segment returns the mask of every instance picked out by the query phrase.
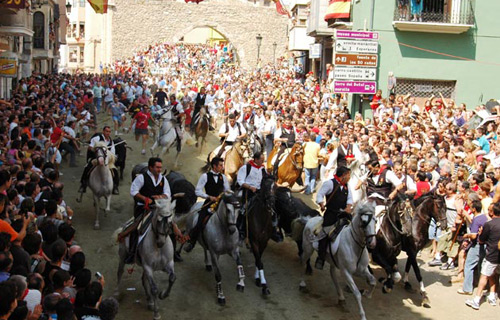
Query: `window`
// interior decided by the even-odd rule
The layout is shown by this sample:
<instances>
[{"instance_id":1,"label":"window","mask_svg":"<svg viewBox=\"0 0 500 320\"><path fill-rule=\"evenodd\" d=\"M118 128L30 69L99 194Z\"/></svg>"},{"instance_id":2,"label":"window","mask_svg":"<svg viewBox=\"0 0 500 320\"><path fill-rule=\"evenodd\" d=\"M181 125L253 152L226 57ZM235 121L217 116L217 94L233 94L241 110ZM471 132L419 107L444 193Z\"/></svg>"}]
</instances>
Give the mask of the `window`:
<instances>
[{"instance_id":1,"label":"window","mask_svg":"<svg viewBox=\"0 0 500 320\"><path fill-rule=\"evenodd\" d=\"M43 13L41 12L35 12L34 16L33 17L33 26L34 32L33 45L35 49L44 49L45 47L45 18Z\"/></svg>"},{"instance_id":2,"label":"window","mask_svg":"<svg viewBox=\"0 0 500 320\"><path fill-rule=\"evenodd\" d=\"M404 79L397 78L396 85L396 95L403 95L410 94L416 97L421 98L429 98L433 95L439 97L441 92L444 98L455 98L455 91L456 81L423 80L421 79Z\"/></svg>"},{"instance_id":3,"label":"window","mask_svg":"<svg viewBox=\"0 0 500 320\"><path fill-rule=\"evenodd\" d=\"M79 0L79 6L83 8L85 7L85 2L87 1L83 0Z\"/></svg>"},{"instance_id":4,"label":"window","mask_svg":"<svg viewBox=\"0 0 500 320\"><path fill-rule=\"evenodd\" d=\"M77 63L78 62L77 57L78 59L78 48L79 47L73 46L69 48L69 62L73 63Z\"/></svg>"},{"instance_id":5,"label":"window","mask_svg":"<svg viewBox=\"0 0 500 320\"><path fill-rule=\"evenodd\" d=\"M79 38L81 38L81 39L85 38L85 25L82 21L79 26Z\"/></svg>"},{"instance_id":6,"label":"window","mask_svg":"<svg viewBox=\"0 0 500 320\"><path fill-rule=\"evenodd\" d=\"M80 48L80 59L79 61L82 65L84 62L84 47L80 47L79 50Z\"/></svg>"}]
</instances>

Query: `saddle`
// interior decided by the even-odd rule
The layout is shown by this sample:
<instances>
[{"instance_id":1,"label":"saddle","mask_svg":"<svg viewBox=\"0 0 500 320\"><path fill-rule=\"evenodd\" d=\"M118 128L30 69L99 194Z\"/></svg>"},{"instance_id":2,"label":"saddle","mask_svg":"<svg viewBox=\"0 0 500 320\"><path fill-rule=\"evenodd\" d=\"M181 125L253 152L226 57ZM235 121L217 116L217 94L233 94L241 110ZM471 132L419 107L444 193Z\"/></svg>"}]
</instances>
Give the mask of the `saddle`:
<instances>
[{"instance_id":1,"label":"saddle","mask_svg":"<svg viewBox=\"0 0 500 320\"><path fill-rule=\"evenodd\" d=\"M284 152L281 154L279 158L279 162L278 166L281 166L282 164L286 159L289 155L291 151L292 148L286 148ZM273 159L272 157L271 164L275 165L276 161L278 154L274 154Z\"/></svg>"},{"instance_id":2,"label":"saddle","mask_svg":"<svg viewBox=\"0 0 500 320\"><path fill-rule=\"evenodd\" d=\"M150 211L140 216L135 219L133 217L128 220L125 224L122 231L119 233L117 238L118 242L123 242L133 231L138 230L139 236L143 236L146 232L151 223L152 215Z\"/></svg>"},{"instance_id":3,"label":"saddle","mask_svg":"<svg viewBox=\"0 0 500 320\"><path fill-rule=\"evenodd\" d=\"M345 224L343 220L347 220L345 219L340 219L333 225L325 227L322 226L323 221L318 222L316 226L314 227L313 232L317 239L316 240L318 241L324 238L328 236L329 242L334 242L337 237L340 233L340 231L350 224L350 223Z\"/></svg>"},{"instance_id":4,"label":"saddle","mask_svg":"<svg viewBox=\"0 0 500 320\"><path fill-rule=\"evenodd\" d=\"M223 152L222 151L221 158L224 159L225 159L226 153L234 146L230 145L226 145ZM216 155L218 154L220 149L223 146L221 145L216 148L215 149L213 152L214 155Z\"/></svg>"}]
</instances>

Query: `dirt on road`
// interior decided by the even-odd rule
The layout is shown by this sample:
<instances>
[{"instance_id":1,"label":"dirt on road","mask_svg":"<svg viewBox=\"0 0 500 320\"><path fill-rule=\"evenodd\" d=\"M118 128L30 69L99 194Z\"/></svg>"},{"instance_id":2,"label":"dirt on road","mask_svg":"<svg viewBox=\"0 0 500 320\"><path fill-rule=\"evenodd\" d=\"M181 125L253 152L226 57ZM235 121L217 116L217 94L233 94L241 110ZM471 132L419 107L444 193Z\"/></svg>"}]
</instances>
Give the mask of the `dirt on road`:
<instances>
[{"instance_id":1,"label":"dirt on road","mask_svg":"<svg viewBox=\"0 0 500 320\"><path fill-rule=\"evenodd\" d=\"M175 264L177 278L170 297L160 302L160 312L163 319L253 319L257 320L300 319L359 319L355 298L350 294L346 294L347 304L345 308L337 307L337 297L327 268L322 271L314 270L314 275L305 277L309 288L309 293L301 293L298 289L304 268L300 265L296 244L290 239L278 244L271 241L263 257L266 278L272 294L267 297L261 296L261 290L254 285L253 276L255 270L253 256L246 248L240 248L247 278L245 293L235 291L238 280L236 265L230 257L221 257L222 282L227 301L226 307L216 305L215 282L213 273L205 271L203 253L199 244L190 254L182 253L184 261ZM133 135L129 133L122 136L133 149L127 153L127 166L124 179L120 186L120 195L111 197L111 213L100 215L101 230L93 230L94 212L92 193L88 190L80 204L75 201L85 158L85 150L77 160L79 168L69 168L67 163L62 164L65 200L76 211L73 221L77 231L76 241L82 246L87 257L87 267L103 274L106 280L105 296L112 295L116 285L117 253L118 247L112 237L114 231L133 215L133 201L129 193L131 181L130 172L135 164L147 161L149 155L140 155L140 143L135 142ZM449 283L453 272L427 267L426 262L431 259L425 250L419 259L432 308L420 307L420 294L406 292L401 284L397 284L391 294L383 294L379 283L371 300L363 298L367 319L471 319L500 319L499 308L483 303L480 311L475 311L464 305L465 297L457 294L458 285ZM131 274L124 274L118 319L151 319L153 315L146 307L146 301L141 282L141 268L137 266ZM218 141L214 134L209 134L208 145L201 156L194 146L184 146L180 158L178 171L182 172L194 185L198 181L200 167L205 163L207 151L217 145ZM156 273L156 278L161 288L167 285L166 274ZM165 166L170 170L175 152L163 156ZM382 271L377 265L373 267L377 279L383 275ZM313 206L311 196L297 195ZM99 125L111 124L108 116L103 118ZM356 279L359 287L366 289L367 285L360 279ZM409 278L416 289L417 285L413 272ZM402 254L399 264L402 272L405 260Z\"/></svg>"}]
</instances>

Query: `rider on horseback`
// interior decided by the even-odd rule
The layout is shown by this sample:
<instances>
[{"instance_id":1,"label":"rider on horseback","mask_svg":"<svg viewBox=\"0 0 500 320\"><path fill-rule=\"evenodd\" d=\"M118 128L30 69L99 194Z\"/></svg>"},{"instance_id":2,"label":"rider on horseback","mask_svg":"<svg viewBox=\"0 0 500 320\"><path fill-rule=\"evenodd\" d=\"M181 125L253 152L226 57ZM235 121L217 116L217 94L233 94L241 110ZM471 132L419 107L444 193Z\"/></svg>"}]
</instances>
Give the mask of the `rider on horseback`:
<instances>
[{"instance_id":1,"label":"rider on horseback","mask_svg":"<svg viewBox=\"0 0 500 320\"><path fill-rule=\"evenodd\" d=\"M182 130L181 126L185 115L182 104L176 100L176 96L172 93L169 98L169 103L167 109L167 110L171 112L171 120L175 120L175 128L177 143L177 151L180 151L181 147L182 134Z\"/></svg>"},{"instance_id":2,"label":"rider on horseback","mask_svg":"<svg viewBox=\"0 0 500 320\"><path fill-rule=\"evenodd\" d=\"M340 166L337 170L337 173L333 179L325 181L321 187L317 194L316 201L324 212L323 221L323 228L335 225L335 234L339 233L343 226L344 226L350 222L353 202L352 195L347 186L347 184L350 178L350 169L344 166ZM318 257L315 264L315 268L322 270L324 265L326 252L330 236L328 235L319 241L318 248Z\"/></svg>"},{"instance_id":3,"label":"rider on horseback","mask_svg":"<svg viewBox=\"0 0 500 320\"><path fill-rule=\"evenodd\" d=\"M240 140L246 137L246 131L243 125L237 122L236 123L236 118L234 114L230 114L228 117L228 121L222 125L219 131L219 137L221 138L222 144L218 153L215 157L221 157L224 151L225 146L229 146L233 145L236 140Z\"/></svg>"},{"instance_id":4,"label":"rider on horseback","mask_svg":"<svg viewBox=\"0 0 500 320\"><path fill-rule=\"evenodd\" d=\"M171 193L169 184L166 178L161 174L162 168L162 160L159 158L153 157L148 160L148 172L137 175L131 184L130 193L135 202L134 211L134 215L135 221L140 221L154 200L171 197ZM134 263L136 251L138 243L138 230L134 229L130 234L129 245L129 253L126 259L125 264ZM177 236L182 238L182 233L173 221L172 225L174 232Z\"/></svg>"},{"instance_id":5,"label":"rider on horseback","mask_svg":"<svg viewBox=\"0 0 500 320\"><path fill-rule=\"evenodd\" d=\"M211 161L211 170L201 175L198 181L195 192L197 196L206 199L199 213L196 226L189 232L189 241L184 249L188 252L192 251L196 243L198 237L203 228L204 225L210 216L212 212L209 211L211 205L217 201L217 197L222 193L230 190L230 186L226 177L223 173L224 169L224 161L219 157L214 157Z\"/></svg>"},{"instance_id":6,"label":"rider on horseback","mask_svg":"<svg viewBox=\"0 0 500 320\"><path fill-rule=\"evenodd\" d=\"M115 154L115 146L113 141L111 138L111 130L110 126L104 126L102 133L95 134L91 139L89 145L87 152L87 163L82 174L80 188L77 192L85 194L91 170L94 166L92 161L96 156L94 149L97 143L101 141L106 143L109 151L113 154ZM117 168L112 168L113 182L113 191L112 193L116 195L119 194L118 186L119 184L119 176Z\"/></svg>"},{"instance_id":7,"label":"rider on horseback","mask_svg":"<svg viewBox=\"0 0 500 320\"><path fill-rule=\"evenodd\" d=\"M239 215L237 224L239 227L240 238L244 239L246 232L246 225L245 216L247 207L246 205L260 190L262 179L267 174L263 165L264 161L264 155L260 152L256 152L251 160L240 168L237 175L237 183L242 191L242 204L245 208L241 215ZM273 234L271 237L275 242L280 242L284 239L278 226L278 218L276 213L273 209L272 222L273 220Z\"/></svg>"},{"instance_id":8,"label":"rider on horseback","mask_svg":"<svg viewBox=\"0 0 500 320\"><path fill-rule=\"evenodd\" d=\"M288 115L285 119L283 124L281 128L277 129L274 135L274 142L279 145L279 150L277 154L273 169L273 175L277 176L280 159L280 156L284 153L287 148L291 148L294 146L296 139L296 132L295 127L293 127L291 123L292 119L292 116Z\"/></svg>"}]
</instances>

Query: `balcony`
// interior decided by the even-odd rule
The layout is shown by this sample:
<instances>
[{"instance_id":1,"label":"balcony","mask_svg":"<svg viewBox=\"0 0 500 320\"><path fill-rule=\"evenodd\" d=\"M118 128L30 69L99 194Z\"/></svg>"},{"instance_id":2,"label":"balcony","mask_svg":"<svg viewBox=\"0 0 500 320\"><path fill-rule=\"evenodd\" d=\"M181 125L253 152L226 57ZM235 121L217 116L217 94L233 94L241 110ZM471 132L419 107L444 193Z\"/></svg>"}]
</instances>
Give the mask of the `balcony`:
<instances>
[{"instance_id":1,"label":"balcony","mask_svg":"<svg viewBox=\"0 0 500 320\"><path fill-rule=\"evenodd\" d=\"M471 0L448 0L446 4L444 0L421 0L421 14L411 14L411 9L409 4L407 8L397 6L399 1L396 0L393 23L393 27L401 31L436 33L458 34L466 32L474 25L474 12L472 7Z\"/></svg>"}]
</instances>

